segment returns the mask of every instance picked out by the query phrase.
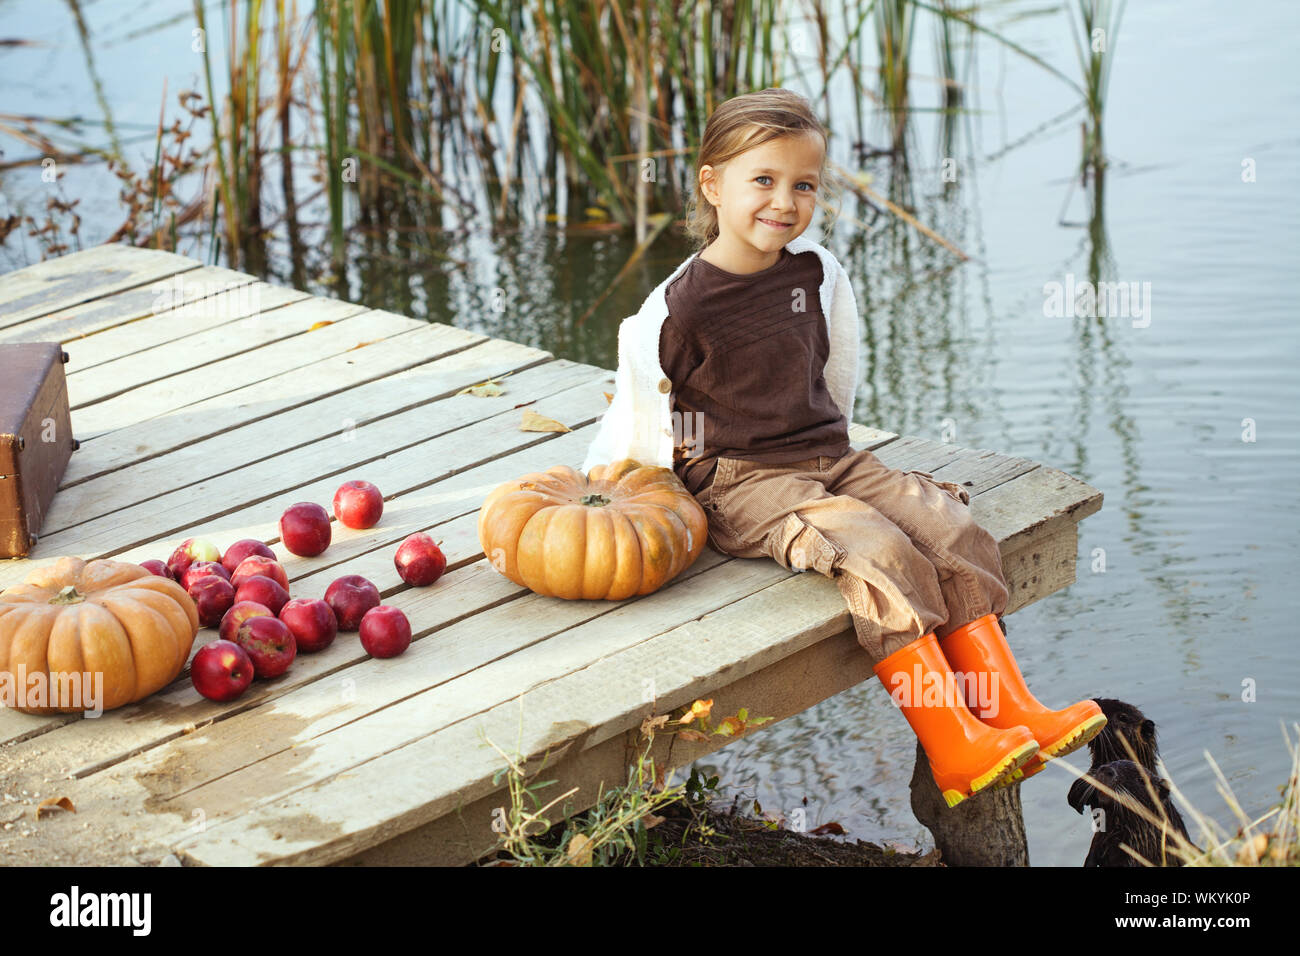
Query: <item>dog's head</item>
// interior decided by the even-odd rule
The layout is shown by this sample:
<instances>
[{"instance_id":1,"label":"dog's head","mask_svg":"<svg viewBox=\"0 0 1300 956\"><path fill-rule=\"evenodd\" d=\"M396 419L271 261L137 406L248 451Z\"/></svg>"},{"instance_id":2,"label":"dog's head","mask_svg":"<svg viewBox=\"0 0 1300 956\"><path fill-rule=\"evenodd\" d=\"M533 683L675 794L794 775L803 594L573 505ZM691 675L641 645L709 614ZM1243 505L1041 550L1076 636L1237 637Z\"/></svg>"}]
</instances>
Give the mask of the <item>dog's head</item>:
<instances>
[{"instance_id":1,"label":"dog's head","mask_svg":"<svg viewBox=\"0 0 1300 956\"><path fill-rule=\"evenodd\" d=\"M1118 760L1134 760L1154 775L1158 772L1156 766L1156 758L1158 753L1157 734L1154 722L1147 718L1138 707L1120 700L1108 698L1094 698L1107 719L1107 724L1089 744L1093 768ZM1132 754L1125 747L1121 739L1127 740L1132 749Z\"/></svg>"},{"instance_id":2,"label":"dog's head","mask_svg":"<svg viewBox=\"0 0 1300 956\"><path fill-rule=\"evenodd\" d=\"M1168 804L1170 789L1167 781L1127 758L1112 761L1090 770L1087 777L1080 777L1070 788L1069 803L1081 814L1085 805L1102 808L1110 812L1129 810L1124 804L1124 796L1160 816L1162 807ZM1109 794L1094 785L1094 781L1106 787L1116 795ZM1156 799L1154 804L1148 784L1155 791Z\"/></svg>"}]
</instances>

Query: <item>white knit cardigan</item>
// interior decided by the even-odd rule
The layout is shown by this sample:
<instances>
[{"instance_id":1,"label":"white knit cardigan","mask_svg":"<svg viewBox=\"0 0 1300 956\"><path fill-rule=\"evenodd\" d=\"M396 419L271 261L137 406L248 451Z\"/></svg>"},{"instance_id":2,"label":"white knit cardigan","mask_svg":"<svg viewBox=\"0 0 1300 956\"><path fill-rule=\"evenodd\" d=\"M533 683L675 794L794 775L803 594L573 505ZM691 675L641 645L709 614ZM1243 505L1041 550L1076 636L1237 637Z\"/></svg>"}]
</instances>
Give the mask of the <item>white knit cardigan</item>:
<instances>
[{"instance_id":1,"label":"white knit cardigan","mask_svg":"<svg viewBox=\"0 0 1300 956\"><path fill-rule=\"evenodd\" d=\"M673 435L670 400L673 383L666 377L659 360L660 329L667 315L666 288L699 253L692 254L649 294L638 313L621 321L618 336L618 366L615 373L615 391L581 467L584 474L594 466L628 458L672 469ZM823 262L823 280L819 287L820 305L828 326L829 352L824 374L830 395L851 425L858 377L859 317L853 290L846 271L827 249L802 235L791 240L786 247L793 255L813 250Z\"/></svg>"}]
</instances>

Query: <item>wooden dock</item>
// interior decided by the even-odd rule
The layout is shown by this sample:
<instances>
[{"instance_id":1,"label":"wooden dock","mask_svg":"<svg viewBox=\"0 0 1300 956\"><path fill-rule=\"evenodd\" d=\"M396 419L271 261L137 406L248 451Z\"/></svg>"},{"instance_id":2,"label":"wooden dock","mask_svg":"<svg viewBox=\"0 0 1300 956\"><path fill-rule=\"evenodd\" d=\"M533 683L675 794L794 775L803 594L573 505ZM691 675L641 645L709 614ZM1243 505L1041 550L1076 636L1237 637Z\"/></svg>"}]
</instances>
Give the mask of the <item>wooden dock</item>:
<instances>
[{"instance_id":1,"label":"wooden dock","mask_svg":"<svg viewBox=\"0 0 1300 956\"><path fill-rule=\"evenodd\" d=\"M706 549L684 574L656 594L622 602L566 601L538 596L495 573L479 549L475 521L483 497L502 481L563 462L578 468L613 389L613 373L516 343L279 287L177 255L107 244L0 277L0 342L58 341L65 349L74 436L80 441L30 558L0 563L0 590L62 555L137 561L165 557L186 537L206 537L222 548L245 536L269 542L288 570L293 597L319 597L340 574L362 574L410 618L415 641L396 659L371 659L352 632L225 705L201 698L185 672L163 692L98 717L38 717L0 708L0 861L18 864L464 864L494 849L493 812L507 802L499 752L549 756L552 795L577 785L576 809L593 804L599 784L622 785L643 719L711 696L716 716L738 709L785 718L872 676L836 586L821 575L788 573L774 561L734 559ZM894 468L923 470L970 487L974 516L1000 540L1013 611L1074 581L1077 522L1101 507L1101 492L1061 472L1025 459L900 436L854 424L849 437ZM334 525L333 544L316 559L295 558L279 544L277 518L295 501L329 504L338 485L352 477L373 481L387 498L382 521L365 532ZM968 801L952 811L923 809L939 797L925 772L912 801L947 855L951 832L991 818L1002 829L989 856L954 862L1023 862L1018 786ZM417 530L441 540L448 571L430 588L404 586L392 562L396 545ZM655 756L680 767L717 747L659 737ZM522 432L520 403L573 429L566 433ZM503 394L488 398L459 392L488 379L502 379ZM76 807L37 818L36 803L61 795ZM217 635L205 628L193 649Z\"/></svg>"}]
</instances>

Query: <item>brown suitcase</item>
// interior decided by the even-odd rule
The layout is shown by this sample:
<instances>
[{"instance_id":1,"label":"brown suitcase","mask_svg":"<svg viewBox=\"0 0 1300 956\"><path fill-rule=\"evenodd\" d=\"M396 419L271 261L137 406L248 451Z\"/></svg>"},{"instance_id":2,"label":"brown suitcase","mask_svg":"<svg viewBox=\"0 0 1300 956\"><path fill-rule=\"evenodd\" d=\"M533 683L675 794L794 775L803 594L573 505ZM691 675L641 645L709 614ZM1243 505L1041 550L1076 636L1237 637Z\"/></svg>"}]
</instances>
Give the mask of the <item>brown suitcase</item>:
<instances>
[{"instance_id":1,"label":"brown suitcase","mask_svg":"<svg viewBox=\"0 0 1300 956\"><path fill-rule=\"evenodd\" d=\"M80 445L72 436L64 365L69 359L58 343L0 344L0 558L25 557L36 543L46 513L62 479L72 452Z\"/></svg>"}]
</instances>

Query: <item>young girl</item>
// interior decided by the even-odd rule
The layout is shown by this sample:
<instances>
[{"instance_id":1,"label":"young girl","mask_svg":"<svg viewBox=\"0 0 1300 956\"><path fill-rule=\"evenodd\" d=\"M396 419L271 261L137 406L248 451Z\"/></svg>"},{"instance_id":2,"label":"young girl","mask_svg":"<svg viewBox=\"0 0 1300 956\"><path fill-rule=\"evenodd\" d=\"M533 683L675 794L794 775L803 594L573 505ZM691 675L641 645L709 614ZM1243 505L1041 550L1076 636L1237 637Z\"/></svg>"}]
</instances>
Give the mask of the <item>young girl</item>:
<instances>
[{"instance_id":1,"label":"young girl","mask_svg":"<svg viewBox=\"0 0 1300 956\"><path fill-rule=\"evenodd\" d=\"M1090 740L1106 722L1091 699L1056 712L1041 705L1027 689L999 626L1008 596L997 543L969 514L969 492L924 472L888 469L869 450L853 451L847 432L858 378L859 317L849 277L830 251L801 235L811 223L818 194L827 188L826 134L804 98L788 90L766 89L721 103L707 122L698 157L698 179L687 222L700 248L651 293L638 313L620 323L615 393L582 468L626 458L672 467L708 514L710 545L735 557L770 557L792 571L814 570L834 579L846 599L858 639L927 753L934 778L949 807L981 790L1019 780Z\"/></svg>"}]
</instances>

